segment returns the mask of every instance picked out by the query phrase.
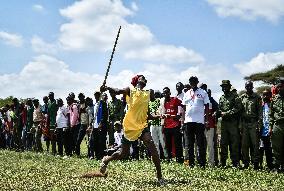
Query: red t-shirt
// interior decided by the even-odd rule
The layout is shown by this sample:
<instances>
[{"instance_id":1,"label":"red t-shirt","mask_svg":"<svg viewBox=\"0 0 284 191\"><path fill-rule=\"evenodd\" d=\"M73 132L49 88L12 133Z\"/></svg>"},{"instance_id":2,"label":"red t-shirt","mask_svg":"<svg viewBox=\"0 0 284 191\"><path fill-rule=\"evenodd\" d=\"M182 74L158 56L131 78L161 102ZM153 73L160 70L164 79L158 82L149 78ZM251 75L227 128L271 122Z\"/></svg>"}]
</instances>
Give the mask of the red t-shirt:
<instances>
[{"instance_id":1,"label":"red t-shirt","mask_svg":"<svg viewBox=\"0 0 284 191\"><path fill-rule=\"evenodd\" d=\"M176 116L178 113L178 106L181 106L181 100L175 97L171 97L169 102L166 102L166 100L164 105L165 109L165 114L170 114L172 116ZM167 117L164 121L164 124L165 128L174 128L180 125L180 121L178 120L176 120L172 117L168 118Z\"/></svg>"}]
</instances>

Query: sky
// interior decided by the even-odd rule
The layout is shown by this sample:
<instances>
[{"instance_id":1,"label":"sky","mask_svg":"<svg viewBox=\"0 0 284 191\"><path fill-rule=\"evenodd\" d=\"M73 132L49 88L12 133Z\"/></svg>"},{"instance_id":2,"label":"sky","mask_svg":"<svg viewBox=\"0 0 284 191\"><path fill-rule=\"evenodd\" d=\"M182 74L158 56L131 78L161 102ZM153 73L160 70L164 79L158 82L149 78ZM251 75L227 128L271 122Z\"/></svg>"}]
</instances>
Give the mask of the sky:
<instances>
[{"instance_id":1,"label":"sky","mask_svg":"<svg viewBox=\"0 0 284 191\"><path fill-rule=\"evenodd\" d=\"M213 93L213 97L219 98L222 93L220 86L221 81L225 79L230 80L232 85L239 90L244 89L244 77L253 73L266 71L284 63L284 0L164 0L83 0L79 1L65 0L60 1L40 0L10 1L0 1L0 97L14 96L20 98L27 98L34 97L40 99L51 91L55 92L55 97L64 99L71 92L84 92L86 96L93 97L93 92L101 87L119 26L122 27L107 82L107 86L122 88L129 86L132 77L137 74L144 74L148 81L147 88L161 91L166 86L170 87L172 95L176 95L175 86L176 82L188 83L189 76L198 76L200 83L206 83Z\"/></svg>"}]
</instances>

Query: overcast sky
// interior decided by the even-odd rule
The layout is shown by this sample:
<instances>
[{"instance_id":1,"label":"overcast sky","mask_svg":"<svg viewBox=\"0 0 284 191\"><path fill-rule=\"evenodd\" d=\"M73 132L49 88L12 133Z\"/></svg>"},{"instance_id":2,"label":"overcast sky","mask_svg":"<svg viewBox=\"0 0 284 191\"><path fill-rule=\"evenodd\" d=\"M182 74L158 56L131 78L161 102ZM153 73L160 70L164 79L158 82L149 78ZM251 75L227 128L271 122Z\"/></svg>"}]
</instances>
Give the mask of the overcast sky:
<instances>
[{"instance_id":1,"label":"overcast sky","mask_svg":"<svg viewBox=\"0 0 284 191\"><path fill-rule=\"evenodd\" d=\"M41 98L51 91L55 92L55 97L64 99L70 91L77 93L82 92L91 97L93 93L102 83L118 28L122 26L107 85L122 88L130 85L131 78L136 74L144 74L148 80L147 88L160 90L167 85L175 95L175 84L180 81L187 84L189 77L193 75L198 77L200 82L206 83L213 92L214 96L218 98L221 94L220 83L222 79L229 79L238 90L243 89L244 84L243 77L250 74L267 70L284 63L284 0L134 0L92 0L72 1L28 0L22 1L10 0L0 2L0 97L14 96L23 98L32 97Z\"/></svg>"}]
</instances>

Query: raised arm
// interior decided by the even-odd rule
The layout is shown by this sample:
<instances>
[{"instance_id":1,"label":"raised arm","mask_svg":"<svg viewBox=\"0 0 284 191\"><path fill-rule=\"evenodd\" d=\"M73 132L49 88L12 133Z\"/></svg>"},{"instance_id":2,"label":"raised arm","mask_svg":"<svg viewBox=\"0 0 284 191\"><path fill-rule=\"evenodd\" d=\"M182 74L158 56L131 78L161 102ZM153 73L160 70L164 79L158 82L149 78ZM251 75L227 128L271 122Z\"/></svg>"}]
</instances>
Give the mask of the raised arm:
<instances>
[{"instance_id":1,"label":"raised arm","mask_svg":"<svg viewBox=\"0 0 284 191\"><path fill-rule=\"evenodd\" d=\"M117 95L122 94L130 96L130 88L128 87L123 89L113 88L105 86L101 86L100 91L102 92L107 91L112 92Z\"/></svg>"}]
</instances>

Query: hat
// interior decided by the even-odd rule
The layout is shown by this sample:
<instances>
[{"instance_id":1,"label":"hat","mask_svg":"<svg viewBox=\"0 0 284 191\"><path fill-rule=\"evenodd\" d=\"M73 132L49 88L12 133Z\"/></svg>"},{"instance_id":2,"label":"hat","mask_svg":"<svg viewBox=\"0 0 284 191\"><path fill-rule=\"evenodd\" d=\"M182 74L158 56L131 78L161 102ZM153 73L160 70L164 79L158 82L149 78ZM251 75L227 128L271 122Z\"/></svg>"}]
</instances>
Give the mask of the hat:
<instances>
[{"instance_id":1,"label":"hat","mask_svg":"<svg viewBox=\"0 0 284 191\"><path fill-rule=\"evenodd\" d=\"M114 126L119 125L121 126L121 122L119 121L115 121L114 124Z\"/></svg>"},{"instance_id":2,"label":"hat","mask_svg":"<svg viewBox=\"0 0 284 191\"><path fill-rule=\"evenodd\" d=\"M222 80L222 84L220 86L228 85L231 86L230 81L228 80Z\"/></svg>"}]
</instances>

